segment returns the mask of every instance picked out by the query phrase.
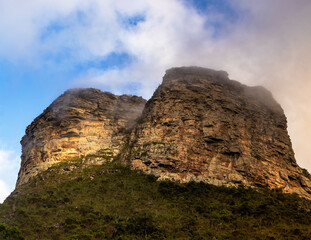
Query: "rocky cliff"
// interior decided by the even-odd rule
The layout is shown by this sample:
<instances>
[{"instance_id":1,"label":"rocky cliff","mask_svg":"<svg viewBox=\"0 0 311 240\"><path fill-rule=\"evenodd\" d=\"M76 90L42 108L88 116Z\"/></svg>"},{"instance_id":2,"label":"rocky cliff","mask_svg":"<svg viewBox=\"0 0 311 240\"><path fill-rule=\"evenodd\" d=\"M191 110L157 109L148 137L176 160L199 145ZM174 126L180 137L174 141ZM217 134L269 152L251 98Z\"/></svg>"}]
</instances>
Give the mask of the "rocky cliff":
<instances>
[{"instance_id":1,"label":"rocky cliff","mask_svg":"<svg viewBox=\"0 0 311 240\"><path fill-rule=\"evenodd\" d=\"M242 182L244 185L266 187L271 189L281 188L286 192L295 192L306 197L310 197L311 189L311 181L304 175L296 163L290 139L287 132L287 122L283 110L268 91L261 87L249 87L228 79L227 72L193 67L191 68L174 68L167 71L162 83L155 92L153 96L147 103L141 118L141 122L132 133L131 141L132 149L130 155L130 163L133 168L141 169L162 179L176 180L181 182L196 181L203 181L215 184L222 184L231 185Z\"/></svg>"},{"instance_id":2,"label":"rocky cliff","mask_svg":"<svg viewBox=\"0 0 311 240\"><path fill-rule=\"evenodd\" d=\"M29 178L46 169L55 163L71 158L89 155L87 164L100 164L104 161L111 160L117 155L124 144L129 130L134 126L136 119L140 116L146 101L140 97L127 95L117 96L108 92L103 92L96 89L74 89L67 91L53 102L50 106L27 127L25 136L21 140L22 147L21 166L17 182L17 186L27 182Z\"/></svg>"},{"instance_id":3,"label":"rocky cliff","mask_svg":"<svg viewBox=\"0 0 311 240\"><path fill-rule=\"evenodd\" d=\"M311 180L296 163L287 128L287 122L283 110L268 91L261 87L249 87L229 79L226 72L196 67L183 67L168 70L161 84L147 103L141 98L125 95L119 97L112 94L93 89L79 90L70 90L56 100L27 128L26 133L21 142L23 147L22 164L17 185L28 181L29 176L34 175L56 162L72 157L103 152L106 157L95 160L98 162L110 160L121 151L121 160L135 169L140 169L161 179L166 179L183 182L194 181L202 181L219 185L231 185L242 184L250 186L266 187L271 189L280 188L289 193L295 192L307 198L311 197Z\"/></svg>"}]
</instances>

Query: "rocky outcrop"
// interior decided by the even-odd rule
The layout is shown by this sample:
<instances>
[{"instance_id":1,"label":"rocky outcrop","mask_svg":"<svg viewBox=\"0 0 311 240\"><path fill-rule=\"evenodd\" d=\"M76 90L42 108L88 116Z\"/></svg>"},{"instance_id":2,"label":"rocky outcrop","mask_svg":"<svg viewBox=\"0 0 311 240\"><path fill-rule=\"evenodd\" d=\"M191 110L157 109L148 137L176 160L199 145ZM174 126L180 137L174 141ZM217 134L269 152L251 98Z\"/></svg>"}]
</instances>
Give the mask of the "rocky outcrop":
<instances>
[{"instance_id":1,"label":"rocky outcrop","mask_svg":"<svg viewBox=\"0 0 311 240\"><path fill-rule=\"evenodd\" d=\"M53 102L50 106L27 127L25 136L21 140L22 147L21 166L17 182L18 186L28 181L30 177L34 176L39 172L44 170L55 163L71 158L93 154L93 156L99 155L102 157L93 159L92 164L99 164L103 161L111 160L119 153L125 142L129 131L134 126L136 119L140 116L146 101L140 97L127 95L117 96L113 94L94 89L75 89L67 91Z\"/></svg>"},{"instance_id":2,"label":"rocky outcrop","mask_svg":"<svg viewBox=\"0 0 311 240\"><path fill-rule=\"evenodd\" d=\"M85 164L99 164L113 159L118 155L120 160L134 169L139 169L154 175L160 180L166 179L183 182L201 181L219 185L235 185L242 184L254 187L265 187L271 189L281 188L284 192L293 193L311 199L311 176L297 165L287 129L287 121L281 106L275 101L270 92L262 87L250 87L229 79L227 72L195 67L183 67L168 70L161 84L148 102L139 97L126 95L118 96L95 89L76 89L67 91L57 99L38 117L26 128L26 134L22 140L22 162L17 183L18 187L40 172L57 162L76 157L86 158Z\"/></svg>"},{"instance_id":3,"label":"rocky outcrop","mask_svg":"<svg viewBox=\"0 0 311 240\"><path fill-rule=\"evenodd\" d=\"M270 92L262 87L249 87L229 79L226 72L194 67L185 68L174 68L167 71L162 83L155 92L153 96L147 103L140 120L132 134L130 143L131 151L126 155L132 168L141 169L147 173L155 175L161 180L166 179L183 182L194 181L203 181L218 185L222 184L229 185L242 184L250 186L266 187L271 189L280 188L289 193L295 192L302 196L310 198L311 190L311 180L304 175L296 163L290 139L287 132L287 120L281 107L273 98Z\"/></svg>"}]
</instances>

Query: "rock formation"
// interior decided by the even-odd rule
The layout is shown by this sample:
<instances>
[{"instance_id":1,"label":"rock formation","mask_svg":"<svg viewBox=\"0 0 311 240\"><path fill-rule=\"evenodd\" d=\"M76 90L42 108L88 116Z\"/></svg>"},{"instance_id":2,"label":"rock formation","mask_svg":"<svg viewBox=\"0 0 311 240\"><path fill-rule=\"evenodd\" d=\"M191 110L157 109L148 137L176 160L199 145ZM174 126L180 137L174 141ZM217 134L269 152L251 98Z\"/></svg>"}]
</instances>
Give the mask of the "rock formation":
<instances>
[{"instance_id":1,"label":"rock formation","mask_svg":"<svg viewBox=\"0 0 311 240\"><path fill-rule=\"evenodd\" d=\"M74 89L67 91L53 102L50 106L27 127L25 136L21 140L22 147L21 166L17 182L17 186L27 182L30 177L35 176L39 172L46 169L55 163L74 157L79 157L91 154L96 154L102 156L93 160L92 164L100 164L102 161L111 160L117 155L125 143L127 131L133 127L136 119L140 116L146 101L140 97L127 95L117 96L113 94L94 89Z\"/></svg>"},{"instance_id":2,"label":"rock formation","mask_svg":"<svg viewBox=\"0 0 311 240\"><path fill-rule=\"evenodd\" d=\"M287 120L281 107L273 98L270 92L262 87L249 87L229 79L226 72L196 67L183 67L168 70L161 84L147 103L142 98L126 95L119 96L93 89L85 89L69 90L53 102L27 129L22 141L22 161L17 186L28 181L29 177L33 176L55 163L69 158L101 153L101 157L89 164L97 164L114 158L117 154L121 154L122 163L130 165L132 169L140 169L149 174L153 174L160 180L166 179L183 182L194 181L202 181L218 185L232 185L243 184L248 186L265 187L271 189L280 188L289 193L295 192L304 197L311 199L311 179L296 163L290 139L287 132Z\"/></svg>"},{"instance_id":3,"label":"rock formation","mask_svg":"<svg viewBox=\"0 0 311 240\"><path fill-rule=\"evenodd\" d=\"M167 71L162 83L155 92L153 96L147 103L142 115L140 123L133 132L131 138L131 144L130 163L133 168L142 170L156 176L160 179L167 179L184 182L192 181L202 181L217 184L233 185L239 183L250 186L266 187L272 189L281 188L286 192L295 192L310 199L311 189L311 181L303 173L296 163L290 139L287 132L287 121L282 109L269 92L262 87L249 87L229 79L226 72L194 67L188 68L174 68Z\"/></svg>"}]
</instances>

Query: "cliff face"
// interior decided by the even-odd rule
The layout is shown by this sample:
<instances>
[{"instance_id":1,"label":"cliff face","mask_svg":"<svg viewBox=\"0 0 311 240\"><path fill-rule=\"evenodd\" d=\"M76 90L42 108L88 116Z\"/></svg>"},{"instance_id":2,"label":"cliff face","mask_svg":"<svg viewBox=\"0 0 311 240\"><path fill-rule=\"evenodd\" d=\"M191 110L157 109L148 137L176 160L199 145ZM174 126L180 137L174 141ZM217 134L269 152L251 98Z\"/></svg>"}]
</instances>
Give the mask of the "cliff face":
<instances>
[{"instance_id":1,"label":"cliff face","mask_svg":"<svg viewBox=\"0 0 311 240\"><path fill-rule=\"evenodd\" d=\"M97 154L106 157L96 158L92 158L90 164L99 164L104 161L111 160L117 155L126 141L127 131L133 127L136 119L140 116L146 101L139 97L127 95L117 96L110 93L94 89L74 89L67 91L53 102L50 106L27 127L25 136L21 140L22 147L21 166L17 182L17 186L27 182L29 178L46 169L55 163L61 161L71 158L92 154Z\"/></svg>"},{"instance_id":2,"label":"cliff face","mask_svg":"<svg viewBox=\"0 0 311 240\"><path fill-rule=\"evenodd\" d=\"M112 159L121 152L121 160L135 169L140 169L159 178L184 182L193 181L202 181L218 185L233 185L242 183L249 186L258 186L272 189L281 188L286 192L295 192L307 198L311 198L311 181L296 163L287 128L287 121L282 109L269 92L261 87L248 87L235 81L229 80L226 72L194 67L168 69L161 84L147 103L142 98L126 95L118 96L93 89L69 90L53 102L27 129L22 141L22 162L17 185L27 182L30 177L47 168L56 162L70 158L90 154L100 154L106 156L98 158L88 164L98 164Z\"/></svg>"},{"instance_id":3,"label":"cliff face","mask_svg":"<svg viewBox=\"0 0 311 240\"><path fill-rule=\"evenodd\" d=\"M196 181L203 181L215 184L231 185L241 183L251 186L257 186L271 188L283 188L285 192L295 192L310 199L311 187L311 180L302 175L302 171L296 164L292 147L287 131L287 121L282 109L269 92L261 87L248 87L235 81L229 80L226 72L193 67L191 68L175 68L167 71L162 83L155 92L153 96L147 103L141 118L141 122L132 133L131 140L132 149L130 155L130 165L136 169L141 169L162 179L176 180L181 182Z\"/></svg>"}]
</instances>

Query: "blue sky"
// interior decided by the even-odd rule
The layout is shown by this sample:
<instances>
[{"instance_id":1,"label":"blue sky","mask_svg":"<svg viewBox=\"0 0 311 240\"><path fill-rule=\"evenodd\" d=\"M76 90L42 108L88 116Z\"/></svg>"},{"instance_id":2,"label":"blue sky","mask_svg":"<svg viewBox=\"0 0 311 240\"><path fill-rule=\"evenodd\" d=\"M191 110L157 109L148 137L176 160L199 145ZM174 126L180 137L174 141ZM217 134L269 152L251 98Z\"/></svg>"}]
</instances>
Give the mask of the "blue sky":
<instances>
[{"instance_id":1,"label":"blue sky","mask_svg":"<svg viewBox=\"0 0 311 240\"><path fill-rule=\"evenodd\" d=\"M119 94L125 93L140 95L148 99L160 82L166 68L185 65L196 65L229 71L229 77L250 85L263 85L271 91L284 108L289 120L289 129L296 153L297 160L300 165L311 170L309 141L311 137L311 129L308 124L311 120L309 92L311 89L309 63L311 59L311 50L308 40L311 36L310 21L311 3L307 0L290 1L286 0L267 1L243 0L167 0L151 1L135 0L131 1L91 0L86 2L81 0L11 1L0 0L0 202L13 190L19 168L21 151L19 142L27 126L38 115L58 96L69 88L80 87L93 87Z\"/></svg>"}]
</instances>

